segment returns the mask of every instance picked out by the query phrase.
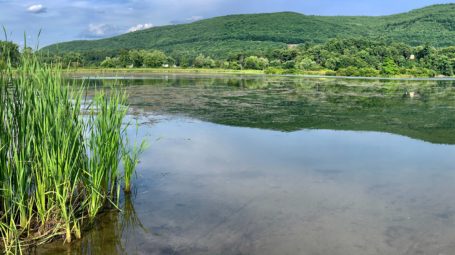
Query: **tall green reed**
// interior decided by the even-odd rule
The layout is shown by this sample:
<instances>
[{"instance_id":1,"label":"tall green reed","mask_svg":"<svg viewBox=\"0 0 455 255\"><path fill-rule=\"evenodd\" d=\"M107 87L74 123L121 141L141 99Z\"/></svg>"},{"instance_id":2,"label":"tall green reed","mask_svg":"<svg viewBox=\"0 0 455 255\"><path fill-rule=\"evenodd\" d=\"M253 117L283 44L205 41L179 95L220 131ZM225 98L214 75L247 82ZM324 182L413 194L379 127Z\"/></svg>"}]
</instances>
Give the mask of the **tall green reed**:
<instances>
[{"instance_id":1,"label":"tall green reed","mask_svg":"<svg viewBox=\"0 0 455 255\"><path fill-rule=\"evenodd\" d=\"M119 170L120 161L126 157L124 148L126 133L124 119L128 111L126 94L120 90L112 89L108 95L101 90L89 104L85 105L83 89L76 89L62 77L62 67L51 65L44 65L34 56L27 55L22 58L18 67L13 67L10 61L0 72L0 236L1 240L0 249L7 253L17 253L19 245L27 246L61 237L67 242L71 242L74 237L80 238L82 225L85 219L94 220L101 210L110 207L117 207L119 198L121 174Z\"/></svg>"},{"instance_id":2,"label":"tall green reed","mask_svg":"<svg viewBox=\"0 0 455 255\"><path fill-rule=\"evenodd\" d=\"M119 163L121 159L122 147L122 140L125 135L126 130L122 126L124 118L127 112L126 101L126 95L114 90L108 98L104 92L99 92L92 101L95 107L91 107L88 123L90 127L89 145L90 153L89 165L87 175L90 185L89 198L89 218L92 219L96 216L100 208L104 206L106 202L118 202L120 186L118 181L119 175Z\"/></svg>"}]
</instances>

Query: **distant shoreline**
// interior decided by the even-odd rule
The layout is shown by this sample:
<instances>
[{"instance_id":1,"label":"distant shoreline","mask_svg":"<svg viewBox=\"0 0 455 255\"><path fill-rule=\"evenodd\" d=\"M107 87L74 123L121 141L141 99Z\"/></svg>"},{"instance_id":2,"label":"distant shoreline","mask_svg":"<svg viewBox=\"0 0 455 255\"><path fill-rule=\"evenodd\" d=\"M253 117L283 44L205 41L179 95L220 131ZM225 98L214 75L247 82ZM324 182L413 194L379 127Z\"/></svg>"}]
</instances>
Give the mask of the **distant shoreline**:
<instances>
[{"instance_id":1,"label":"distant shoreline","mask_svg":"<svg viewBox=\"0 0 455 255\"><path fill-rule=\"evenodd\" d=\"M135 75L139 76L142 75L172 74L179 75L189 74L196 75L252 75L276 77L291 77L314 78L341 79L364 80L392 80L415 81L455 81L455 77L423 77L401 76L394 76L390 77L382 76L372 77L350 76L339 76L325 75L323 71L320 72L316 71L299 74L267 74L262 70L240 70L218 69L183 68L107 68L80 68L76 69L68 69L63 72L76 78L104 78L104 77L121 79L128 78Z\"/></svg>"}]
</instances>

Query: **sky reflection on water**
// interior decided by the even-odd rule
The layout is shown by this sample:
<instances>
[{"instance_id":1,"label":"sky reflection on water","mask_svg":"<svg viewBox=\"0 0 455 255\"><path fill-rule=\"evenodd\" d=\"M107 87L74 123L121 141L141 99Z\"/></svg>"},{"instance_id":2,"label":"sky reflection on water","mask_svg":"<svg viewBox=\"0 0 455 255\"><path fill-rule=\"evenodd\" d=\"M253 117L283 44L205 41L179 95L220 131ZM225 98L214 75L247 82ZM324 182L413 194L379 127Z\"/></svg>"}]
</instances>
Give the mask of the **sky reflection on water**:
<instances>
[{"instance_id":1,"label":"sky reflection on water","mask_svg":"<svg viewBox=\"0 0 455 255\"><path fill-rule=\"evenodd\" d=\"M178 114L173 107L179 102L163 101L151 107L165 111L152 110L135 100L136 113L140 115L139 135L149 140L151 147L143 154L133 197L123 199L122 205L124 209L122 213L109 213L100 218L100 222L80 241L71 245L51 244L39 250L40 254L145 254L331 254L339 255L369 254L451 254L455 249L455 166L455 146L442 144L390 133L370 131L352 131L318 128L287 132L279 130L221 124L196 119L200 113L187 109ZM139 87L138 93L176 99L180 96L163 91L179 92L175 87ZM219 89L219 93L202 89L205 98L220 102L225 99L227 89ZM399 107L412 111L421 104L405 104ZM439 101L438 107L451 106L452 102ZM269 99L282 92L269 91ZM260 103L265 103L261 93L256 100ZM424 112L415 123L424 122ZM232 88L231 95L240 92ZM434 105L431 100L425 107Z\"/></svg>"}]
</instances>

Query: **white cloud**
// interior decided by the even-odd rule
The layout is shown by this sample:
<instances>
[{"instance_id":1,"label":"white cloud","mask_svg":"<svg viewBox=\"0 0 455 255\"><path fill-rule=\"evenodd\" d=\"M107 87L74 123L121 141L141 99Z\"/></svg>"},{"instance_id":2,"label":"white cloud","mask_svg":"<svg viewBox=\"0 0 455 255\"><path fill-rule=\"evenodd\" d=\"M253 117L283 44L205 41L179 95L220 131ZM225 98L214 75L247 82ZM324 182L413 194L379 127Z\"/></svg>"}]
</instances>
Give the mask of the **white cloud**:
<instances>
[{"instance_id":1,"label":"white cloud","mask_svg":"<svg viewBox=\"0 0 455 255\"><path fill-rule=\"evenodd\" d=\"M82 33L82 36L88 38L100 38L112 36L120 34L122 31L121 29L115 26L108 24L103 23L95 24L92 23L88 25L88 27L85 32Z\"/></svg>"},{"instance_id":2,"label":"white cloud","mask_svg":"<svg viewBox=\"0 0 455 255\"><path fill-rule=\"evenodd\" d=\"M107 30L109 29L109 26L105 24L89 24L88 30L92 35L101 36L105 35Z\"/></svg>"},{"instance_id":3,"label":"white cloud","mask_svg":"<svg viewBox=\"0 0 455 255\"><path fill-rule=\"evenodd\" d=\"M146 29L154 27L152 26L154 25L150 23L147 23L143 24L139 24L128 29L128 32L133 32Z\"/></svg>"},{"instance_id":4,"label":"white cloud","mask_svg":"<svg viewBox=\"0 0 455 255\"><path fill-rule=\"evenodd\" d=\"M48 10L41 4L36 4L29 6L27 9L27 11L33 13L37 14L42 13L44 13Z\"/></svg>"}]
</instances>

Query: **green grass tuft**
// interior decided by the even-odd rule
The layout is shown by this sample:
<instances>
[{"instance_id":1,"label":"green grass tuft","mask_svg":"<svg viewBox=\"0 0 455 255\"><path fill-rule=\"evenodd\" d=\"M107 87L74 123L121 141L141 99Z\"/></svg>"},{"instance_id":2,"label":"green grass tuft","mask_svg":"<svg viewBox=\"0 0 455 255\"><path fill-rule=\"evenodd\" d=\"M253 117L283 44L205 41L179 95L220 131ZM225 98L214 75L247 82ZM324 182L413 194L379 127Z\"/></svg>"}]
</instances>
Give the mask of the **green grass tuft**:
<instances>
[{"instance_id":1,"label":"green grass tuft","mask_svg":"<svg viewBox=\"0 0 455 255\"><path fill-rule=\"evenodd\" d=\"M36 57L24 55L15 68L9 60L0 71L0 239L0 250L11 254L20 253L22 248L60 238L68 242L81 237L81 227L86 219L93 220L101 210L118 206L121 173L119 166L122 158L134 158L135 165L128 165L128 173L133 172L139 157L135 149L132 155L125 155L126 129L124 119L128 110L126 93L117 89L112 89L108 95L100 90L90 103L85 100L83 88L75 90L70 82L63 81L61 67L41 64Z\"/></svg>"}]
</instances>

